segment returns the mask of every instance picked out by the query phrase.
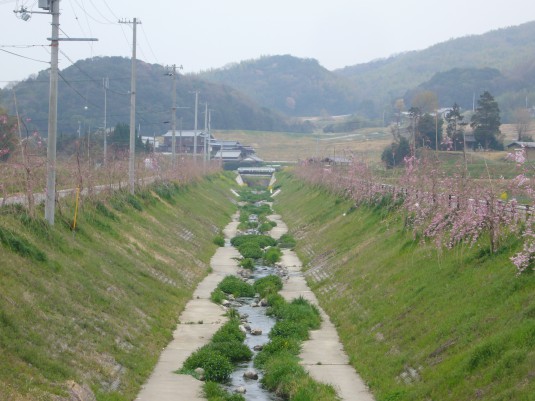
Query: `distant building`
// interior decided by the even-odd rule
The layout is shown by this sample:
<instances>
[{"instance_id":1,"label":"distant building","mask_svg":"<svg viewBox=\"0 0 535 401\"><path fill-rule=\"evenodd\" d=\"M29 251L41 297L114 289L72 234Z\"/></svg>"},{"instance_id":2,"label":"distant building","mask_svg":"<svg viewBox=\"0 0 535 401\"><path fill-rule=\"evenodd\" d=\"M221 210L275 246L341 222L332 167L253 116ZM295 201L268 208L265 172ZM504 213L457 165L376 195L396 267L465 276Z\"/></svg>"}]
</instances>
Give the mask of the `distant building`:
<instances>
[{"instance_id":1,"label":"distant building","mask_svg":"<svg viewBox=\"0 0 535 401\"><path fill-rule=\"evenodd\" d=\"M256 155L253 147L242 145L239 141L221 140L213 140L211 144L213 159L220 159L225 162L237 162L260 163L264 161Z\"/></svg>"},{"instance_id":2,"label":"distant building","mask_svg":"<svg viewBox=\"0 0 535 401\"><path fill-rule=\"evenodd\" d=\"M210 134L209 136L202 131L197 131L196 136L194 131L185 131L175 130L175 153L194 153L195 143L195 135L196 137L196 146L197 154L202 154L204 151L204 142L206 137L207 152L211 152L210 144L216 139ZM159 146L159 151L162 152L172 153L172 141L173 131L169 131L163 135L163 144Z\"/></svg>"},{"instance_id":3,"label":"distant building","mask_svg":"<svg viewBox=\"0 0 535 401\"><path fill-rule=\"evenodd\" d=\"M513 150L519 150L524 149L526 156L526 160L531 161L535 160L535 142L529 142L515 141L506 146L508 149Z\"/></svg>"},{"instance_id":4,"label":"distant building","mask_svg":"<svg viewBox=\"0 0 535 401\"><path fill-rule=\"evenodd\" d=\"M143 144L146 144L148 140L148 144L152 147L158 152L159 142L155 137L151 136L143 136L141 137Z\"/></svg>"}]
</instances>

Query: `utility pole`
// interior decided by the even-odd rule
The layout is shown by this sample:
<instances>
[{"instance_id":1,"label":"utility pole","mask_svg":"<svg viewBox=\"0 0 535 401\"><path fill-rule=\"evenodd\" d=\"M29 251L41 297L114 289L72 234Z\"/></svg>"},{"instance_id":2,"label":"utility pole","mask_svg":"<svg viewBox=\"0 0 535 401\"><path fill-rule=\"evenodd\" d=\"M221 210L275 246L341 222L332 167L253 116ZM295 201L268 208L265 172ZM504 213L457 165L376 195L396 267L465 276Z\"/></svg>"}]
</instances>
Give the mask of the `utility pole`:
<instances>
[{"instance_id":1,"label":"utility pole","mask_svg":"<svg viewBox=\"0 0 535 401\"><path fill-rule=\"evenodd\" d=\"M209 162L211 160L211 156L210 152L211 152L210 146L211 142L211 115L212 109L209 109L208 112L208 131L209 145L208 147L207 158Z\"/></svg>"},{"instance_id":2,"label":"utility pole","mask_svg":"<svg viewBox=\"0 0 535 401\"><path fill-rule=\"evenodd\" d=\"M104 97L104 123L103 125L104 129L103 130L104 134L103 155L103 165L106 166L107 162L107 91L109 88L109 78L107 77L103 79Z\"/></svg>"},{"instance_id":3,"label":"utility pole","mask_svg":"<svg viewBox=\"0 0 535 401\"><path fill-rule=\"evenodd\" d=\"M45 205L45 218L50 225L54 225L55 215L56 170L57 114L58 84L58 63L59 43L58 39L59 35L59 4L60 0L51 0L50 5L50 9L52 16L51 51L50 87L49 98L49 112L47 154L47 179Z\"/></svg>"},{"instance_id":4,"label":"utility pole","mask_svg":"<svg viewBox=\"0 0 535 401\"><path fill-rule=\"evenodd\" d=\"M135 187L135 123L136 101L136 40L137 24L141 23L135 18L131 21L123 20L118 23L133 24L133 44L132 55L131 78L131 89L130 122L129 164L129 185L130 193L134 195Z\"/></svg>"},{"instance_id":5,"label":"utility pole","mask_svg":"<svg viewBox=\"0 0 535 401\"><path fill-rule=\"evenodd\" d=\"M173 79L172 94L173 103L172 108L172 166L174 171L176 168L176 111L177 108L176 103L176 66L175 63L172 67L172 71L166 75L171 75Z\"/></svg>"},{"instance_id":6,"label":"utility pole","mask_svg":"<svg viewBox=\"0 0 535 401\"><path fill-rule=\"evenodd\" d=\"M176 169L176 163L177 165L176 158L176 65L173 65L173 91L172 126L172 159L173 173Z\"/></svg>"},{"instance_id":7,"label":"utility pole","mask_svg":"<svg viewBox=\"0 0 535 401\"><path fill-rule=\"evenodd\" d=\"M207 145L208 125L208 104L206 101L205 106L205 111L204 132L204 136L203 157L203 166L204 172L206 171L207 153Z\"/></svg>"},{"instance_id":8,"label":"utility pole","mask_svg":"<svg viewBox=\"0 0 535 401\"><path fill-rule=\"evenodd\" d=\"M52 14L52 28L50 40L51 44L50 79L49 104L48 134L47 143L47 171L45 205L45 218L50 225L54 225L56 181L56 158L57 136L57 107L59 66L58 68L59 41L95 41L98 39L92 38L59 38L59 19L60 9L59 4L60 0L38 0L38 7L46 11L29 11L24 7L13 12L20 14L20 18L27 22L30 18L31 14Z\"/></svg>"},{"instance_id":9,"label":"utility pole","mask_svg":"<svg viewBox=\"0 0 535 401\"><path fill-rule=\"evenodd\" d=\"M199 91L197 90L193 93L195 93L195 102L194 123L194 162L196 165L197 159L197 139L198 119L198 99Z\"/></svg>"}]
</instances>

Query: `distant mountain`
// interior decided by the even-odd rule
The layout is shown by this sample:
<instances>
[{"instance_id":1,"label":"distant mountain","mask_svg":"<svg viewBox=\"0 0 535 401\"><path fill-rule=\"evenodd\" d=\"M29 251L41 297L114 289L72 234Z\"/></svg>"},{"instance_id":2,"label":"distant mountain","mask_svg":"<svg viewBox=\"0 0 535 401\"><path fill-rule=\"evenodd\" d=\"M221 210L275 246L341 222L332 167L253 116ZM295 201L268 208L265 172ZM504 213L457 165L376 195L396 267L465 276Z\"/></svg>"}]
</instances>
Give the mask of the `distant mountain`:
<instances>
[{"instance_id":1,"label":"distant mountain","mask_svg":"<svg viewBox=\"0 0 535 401\"><path fill-rule=\"evenodd\" d=\"M447 71L436 73L431 79L406 92L404 98L406 104L410 104L411 101L418 92L429 91L438 94L441 105L450 106L456 103L463 109L471 109L474 101L474 97L479 95L480 91L487 90L493 94L497 95L514 86L498 69L492 68L455 68Z\"/></svg>"},{"instance_id":2,"label":"distant mountain","mask_svg":"<svg viewBox=\"0 0 535 401\"><path fill-rule=\"evenodd\" d=\"M130 59L119 57L98 57L79 61L60 72L58 104L58 135L75 135L80 127L83 133L104 126L104 99L103 78L109 77L109 89L107 95L107 126L112 127L119 123L128 123L130 112L130 88L131 66ZM183 118L182 127L191 130L194 126L194 91L198 89L200 102L208 102L212 113L212 128L217 129L284 130L298 130L302 127L292 126L285 117L259 105L238 90L225 85L203 81L198 76L180 75L177 79L177 119ZM172 78L163 66L138 61L137 68L136 127L144 135L160 134L167 131L170 127L172 100ZM16 91L19 109L29 130L37 129L46 135L48 127L48 107L49 77L47 71L43 71L11 88L0 89L0 105L14 113L12 88ZM198 124L199 130L204 127L204 104L199 104Z\"/></svg>"},{"instance_id":3,"label":"distant mountain","mask_svg":"<svg viewBox=\"0 0 535 401\"><path fill-rule=\"evenodd\" d=\"M496 89L503 94L510 92L503 100L514 103L513 98L520 97L525 98L526 90L531 91L535 90L535 22L529 22L521 25L492 31L482 35L477 35L454 39L433 46L421 51L413 51L383 59L340 69L334 72L352 81L358 88L358 95L365 102L372 103L376 109L388 110L396 98L402 98L410 91L432 79L436 73L435 81L449 76L450 84L454 87L448 89L449 95L436 88L441 106L450 106L453 99L462 104L470 97L470 104L474 91L477 97L482 91L497 85ZM493 69L503 76L500 83L493 81L489 87L486 81L480 82L484 69ZM458 93L452 98L451 89L458 88ZM525 96L513 95L521 88ZM511 103L502 107L515 107ZM480 73L473 74L476 69L480 69ZM464 72L456 76L456 72ZM427 87L433 87L432 82ZM471 68L472 73L467 73ZM446 74L441 77L441 72ZM535 95L531 98L535 101Z\"/></svg>"},{"instance_id":4,"label":"distant mountain","mask_svg":"<svg viewBox=\"0 0 535 401\"><path fill-rule=\"evenodd\" d=\"M477 98L485 89L494 93L505 115L510 115L512 109L519 107L520 101L526 97L526 91L534 92L531 103L535 103L535 21L521 25L492 31L482 35L475 35L447 41L420 51L411 51L387 58L332 71L327 70L312 59L301 59L287 55L263 57L200 73L201 78L235 87L262 105L280 112L295 116L330 114L354 114L377 120L388 117L397 99L404 97L409 108L411 98L417 91L427 89L436 91L441 107L451 106L455 102L471 108L474 94Z\"/></svg>"},{"instance_id":5,"label":"distant mountain","mask_svg":"<svg viewBox=\"0 0 535 401\"><path fill-rule=\"evenodd\" d=\"M255 60L244 61L220 69L216 69L200 73L199 78L231 86L245 93L262 105L271 109L293 116L315 116L323 113L336 114L347 114L356 112L359 106L357 94L357 86L341 75L330 72L313 59L302 59L287 55L265 56Z\"/></svg>"}]
</instances>

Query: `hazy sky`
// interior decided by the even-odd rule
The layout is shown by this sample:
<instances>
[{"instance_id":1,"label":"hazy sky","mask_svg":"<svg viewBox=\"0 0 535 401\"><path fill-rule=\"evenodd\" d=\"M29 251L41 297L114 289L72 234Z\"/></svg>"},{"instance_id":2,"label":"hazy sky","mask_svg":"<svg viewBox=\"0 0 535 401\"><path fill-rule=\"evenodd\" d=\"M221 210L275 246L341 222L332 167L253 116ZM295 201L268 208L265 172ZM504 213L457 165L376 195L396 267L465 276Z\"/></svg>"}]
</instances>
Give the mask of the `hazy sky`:
<instances>
[{"instance_id":1,"label":"hazy sky","mask_svg":"<svg viewBox=\"0 0 535 401\"><path fill-rule=\"evenodd\" d=\"M63 35L71 37L97 37L99 42L60 42L60 70L68 67L74 61L95 56L131 56L132 25L117 24L117 20L138 18L142 23L138 28L138 58L151 63L183 65L185 72L195 72L265 55L288 54L300 57L314 58L330 70L369 61L405 51L422 49L446 40L472 34L479 34L492 30L535 20L535 5L532 0L331 0L327 1L311 0L192 0L188 1L176 0L60 0L61 13L60 22ZM29 21L19 20L12 11L22 6L38 12L37 0L0 0L0 86L5 86L10 81L20 80L48 67L50 57L47 38L51 34L50 15L34 14ZM12 52L37 61L18 57Z\"/></svg>"}]
</instances>

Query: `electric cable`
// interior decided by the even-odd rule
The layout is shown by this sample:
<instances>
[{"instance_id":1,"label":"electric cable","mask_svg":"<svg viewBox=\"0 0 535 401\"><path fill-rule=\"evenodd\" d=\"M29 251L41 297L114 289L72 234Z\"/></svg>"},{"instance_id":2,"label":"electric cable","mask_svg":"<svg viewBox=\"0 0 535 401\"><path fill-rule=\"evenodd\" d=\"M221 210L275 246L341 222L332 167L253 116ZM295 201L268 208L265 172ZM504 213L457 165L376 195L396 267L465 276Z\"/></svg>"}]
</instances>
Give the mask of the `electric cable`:
<instances>
[{"instance_id":1,"label":"electric cable","mask_svg":"<svg viewBox=\"0 0 535 401\"><path fill-rule=\"evenodd\" d=\"M92 5L97 12L106 22L106 23L101 22L99 23L106 24L115 24L117 23L107 18L94 3L93 0L90 0L91 5Z\"/></svg>"},{"instance_id":2,"label":"electric cable","mask_svg":"<svg viewBox=\"0 0 535 401\"><path fill-rule=\"evenodd\" d=\"M0 51L13 55L19 57L33 61L48 64L50 64L50 62L36 59L18 54L7 50L3 49L0 48Z\"/></svg>"},{"instance_id":3,"label":"electric cable","mask_svg":"<svg viewBox=\"0 0 535 401\"><path fill-rule=\"evenodd\" d=\"M150 42L148 38L144 28L142 24L141 26L141 30L146 41L150 51L156 62L156 64L160 64L160 63L154 52Z\"/></svg>"}]
</instances>

